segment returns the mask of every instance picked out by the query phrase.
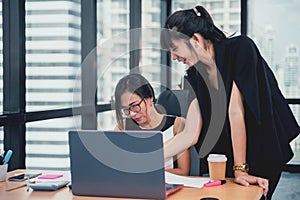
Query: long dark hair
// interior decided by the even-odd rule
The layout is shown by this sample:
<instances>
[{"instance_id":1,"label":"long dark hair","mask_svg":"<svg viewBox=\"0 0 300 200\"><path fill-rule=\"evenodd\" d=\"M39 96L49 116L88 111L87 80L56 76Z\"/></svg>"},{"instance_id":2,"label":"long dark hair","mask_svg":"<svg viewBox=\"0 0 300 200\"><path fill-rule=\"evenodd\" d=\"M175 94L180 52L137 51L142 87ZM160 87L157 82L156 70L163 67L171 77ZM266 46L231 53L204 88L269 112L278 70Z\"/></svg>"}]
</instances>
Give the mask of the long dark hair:
<instances>
[{"instance_id":1,"label":"long dark hair","mask_svg":"<svg viewBox=\"0 0 300 200\"><path fill-rule=\"evenodd\" d=\"M123 116L122 118L121 107L121 96L126 92L134 93L135 94L139 96L143 99L149 98L153 97L153 101L155 101L155 97L153 88L146 78L139 74L135 73L134 74L130 74L120 79L116 86L115 93L115 109L116 113L117 121L119 128L124 129Z\"/></svg>"},{"instance_id":2,"label":"long dark hair","mask_svg":"<svg viewBox=\"0 0 300 200\"><path fill-rule=\"evenodd\" d=\"M193 9L190 9L177 11L170 15L167 19L161 33L160 39L161 47L164 49L169 49L173 47L172 39L184 39L188 40L196 33L201 34L204 39L209 40L213 42L217 42L226 39L225 35L220 29L215 26L213 21L210 15L203 6L197 6ZM196 13L198 10L199 16Z\"/></svg>"}]
</instances>

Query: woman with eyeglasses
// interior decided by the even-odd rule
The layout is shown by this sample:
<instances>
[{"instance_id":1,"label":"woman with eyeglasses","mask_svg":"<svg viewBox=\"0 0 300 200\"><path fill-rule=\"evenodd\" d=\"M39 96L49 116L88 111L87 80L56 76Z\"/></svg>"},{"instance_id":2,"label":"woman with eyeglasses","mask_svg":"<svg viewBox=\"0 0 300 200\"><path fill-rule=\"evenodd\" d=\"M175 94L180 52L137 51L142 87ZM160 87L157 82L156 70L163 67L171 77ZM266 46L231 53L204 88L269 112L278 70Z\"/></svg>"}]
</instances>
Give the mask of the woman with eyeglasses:
<instances>
[{"instance_id":1,"label":"woman with eyeglasses","mask_svg":"<svg viewBox=\"0 0 300 200\"><path fill-rule=\"evenodd\" d=\"M163 140L166 141L171 138L179 132L183 130L185 120L181 117L171 116L159 113L154 103L155 98L154 91L150 83L140 74L131 74L120 79L116 86L115 93L115 106L117 121L117 125L114 130L158 130L163 132ZM178 156L177 162L172 162L177 159L174 157L165 161L165 169L169 172L180 175L189 175L190 165L190 150L186 150Z\"/></svg>"}]
</instances>

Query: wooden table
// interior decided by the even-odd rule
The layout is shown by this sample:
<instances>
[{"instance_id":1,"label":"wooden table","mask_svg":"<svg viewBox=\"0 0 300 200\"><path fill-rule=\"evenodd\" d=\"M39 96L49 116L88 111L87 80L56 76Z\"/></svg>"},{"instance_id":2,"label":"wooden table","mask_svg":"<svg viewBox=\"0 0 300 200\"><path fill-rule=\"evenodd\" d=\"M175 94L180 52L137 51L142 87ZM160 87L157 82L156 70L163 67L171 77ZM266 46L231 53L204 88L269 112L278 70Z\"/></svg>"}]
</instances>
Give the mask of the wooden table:
<instances>
[{"instance_id":1,"label":"wooden table","mask_svg":"<svg viewBox=\"0 0 300 200\"><path fill-rule=\"evenodd\" d=\"M199 200L204 197L213 197L217 198L221 200L258 200L262 196L263 192L262 188L253 185L248 187L239 185L234 183L232 179L227 179L227 181L224 185L206 188L188 188L186 187L168 197L168 200L178 199L183 200ZM75 200L83 200L106 199L110 200L115 199L129 199L127 198L116 198L94 197L74 196L71 191L66 187L59 190L50 192L40 191L31 191L27 192L24 182L15 182L8 181L4 182L0 182L0 200L12 200L16 199L21 200L66 200L70 199ZM8 177L12 176L13 174L22 172L22 170L17 170L12 172L8 173ZM18 187L19 185L20 188L7 191L7 189Z\"/></svg>"}]
</instances>

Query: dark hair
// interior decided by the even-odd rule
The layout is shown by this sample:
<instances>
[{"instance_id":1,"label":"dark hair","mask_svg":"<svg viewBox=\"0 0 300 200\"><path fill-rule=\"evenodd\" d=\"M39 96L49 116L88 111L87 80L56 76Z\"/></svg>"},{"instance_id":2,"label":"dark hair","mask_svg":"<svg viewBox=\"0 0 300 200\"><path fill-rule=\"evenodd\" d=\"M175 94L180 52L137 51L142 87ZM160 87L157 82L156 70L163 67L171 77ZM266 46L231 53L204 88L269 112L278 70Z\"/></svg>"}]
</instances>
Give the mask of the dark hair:
<instances>
[{"instance_id":1,"label":"dark hair","mask_svg":"<svg viewBox=\"0 0 300 200\"><path fill-rule=\"evenodd\" d=\"M172 40L175 39L184 39L188 40L196 33L201 34L204 39L210 40L213 42L221 41L227 38L225 35L220 29L215 26L210 14L206 11L204 7L200 6L196 6L195 8L199 12L200 16L197 15L194 9L190 9L177 11L170 15L167 19L161 33L160 39L161 47L164 49L168 49L174 47Z\"/></svg>"},{"instance_id":2,"label":"dark hair","mask_svg":"<svg viewBox=\"0 0 300 200\"><path fill-rule=\"evenodd\" d=\"M155 97L153 88L146 78L145 79L142 75L135 73L126 76L119 80L119 81L116 86L115 93L115 108L118 126L123 129L124 129L123 119L121 111L121 96L126 92L134 93L135 94L141 97L142 99L149 98L153 97L153 101L155 101Z\"/></svg>"}]
</instances>

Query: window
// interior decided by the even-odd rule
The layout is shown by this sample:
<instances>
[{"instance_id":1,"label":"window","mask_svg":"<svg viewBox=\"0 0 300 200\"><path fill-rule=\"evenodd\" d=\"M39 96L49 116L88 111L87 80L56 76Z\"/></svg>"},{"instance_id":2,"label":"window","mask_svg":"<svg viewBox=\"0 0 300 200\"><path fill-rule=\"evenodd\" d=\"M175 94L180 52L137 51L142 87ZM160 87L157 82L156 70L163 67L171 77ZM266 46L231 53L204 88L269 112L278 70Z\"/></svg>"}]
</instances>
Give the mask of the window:
<instances>
[{"instance_id":1,"label":"window","mask_svg":"<svg viewBox=\"0 0 300 200\"><path fill-rule=\"evenodd\" d=\"M153 13L151 14L152 18L152 22L160 22L160 15L157 14L159 13Z\"/></svg>"},{"instance_id":2,"label":"window","mask_svg":"<svg viewBox=\"0 0 300 200\"><path fill-rule=\"evenodd\" d=\"M151 63L159 63L160 61L160 59L156 57L152 58L151 59Z\"/></svg>"},{"instance_id":3,"label":"window","mask_svg":"<svg viewBox=\"0 0 300 200\"><path fill-rule=\"evenodd\" d=\"M185 65L176 61L172 61L172 88L170 89L178 89L178 85L181 84L182 77L184 76L185 72L185 70L188 66ZM182 1L178 0L173 0L172 3L172 12L174 12L177 10L184 9L188 9L192 8L197 5L202 5L201 1L197 1L189 0L184 2L186 3L182 3Z\"/></svg>"},{"instance_id":4,"label":"window","mask_svg":"<svg viewBox=\"0 0 300 200\"><path fill-rule=\"evenodd\" d=\"M47 1L43 0L39 1L31 1L29 0L25 2L26 16L26 84L26 109L28 112L64 108L69 108L80 103L73 101L74 92L80 94L80 88L76 88L75 84L77 75L80 71L81 61L80 1ZM69 170L69 161L68 142L67 131L74 128L73 117L26 123L26 166L28 169L63 170Z\"/></svg>"},{"instance_id":5,"label":"window","mask_svg":"<svg viewBox=\"0 0 300 200\"><path fill-rule=\"evenodd\" d=\"M154 8L160 9L161 4L160 0L153 0L151 1L152 5L151 7Z\"/></svg>"},{"instance_id":6,"label":"window","mask_svg":"<svg viewBox=\"0 0 300 200\"><path fill-rule=\"evenodd\" d=\"M210 2L209 6L210 4L210 9L213 10L218 9L222 9L224 6L224 2L222 1L218 1L220 2Z\"/></svg>"},{"instance_id":7,"label":"window","mask_svg":"<svg viewBox=\"0 0 300 200\"><path fill-rule=\"evenodd\" d=\"M234 33L239 32L240 28L240 25L229 25L229 27L230 33Z\"/></svg>"},{"instance_id":8,"label":"window","mask_svg":"<svg viewBox=\"0 0 300 200\"><path fill-rule=\"evenodd\" d=\"M123 33L127 31L127 29L117 28L111 28L111 34L112 36L116 36L120 34L123 35Z\"/></svg>"},{"instance_id":9,"label":"window","mask_svg":"<svg viewBox=\"0 0 300 200\"><path fill-rule=\"evenodd\" d=\"M3 127L0 127L0 149L2 149L3 151L4 147L3 142L4 144L3 137L4 139Z\"/></svg>"},{"instance_id":10,"label":"window","mask_svg":"<svg viewBox=\"0 0 300 200\"><path fill-rule=\"evenodd\" d=\"M125 58L117 58L114 62L114 63L116 67L120 67L125 69L128 68L127 63L127 59Z\"/></svg>"},{"instance_id":11,"label":"window","mask_svg":"<svg viewBox=\"0 0 300 200\"><path fill-rule=\"evenodd\" d=\"M118 44L118 50L123 53L128 51L128 44Z\"/></svg>"},{"instance_id":12,"label":"window","mask_svg":"<svg viewBox=\"0 0 300 200\"><path fill-rule=\"evenodd\" d=\"M128 0L111 0L111 2L115 5L120 8L127 9L129 7ZM98 0L99 3L104 3L104 4L106 3L110 3L110 0L109 1L105 0L100 1ZM110 7L107 7L107 9L110 9Z\"/></svg>"},{"instance_id":13,"label":"window","mask_svg":"<svg viewBox=\"0 0 300 200\"><path fill-rule=\"evenodd\" d=\"M25 0L26 20L25 26L26 30L26 111L24 119L22 113L12 113L20 121L20 125L13 123L12 128L6 128L6 116L11 117L11 114L3 114L0 120L4 126L0 126L0 148L3 149L4 130L9 134L16 129L21 132L5 139L17 150L24 150L16 148L20 142L26 143L26 152L20 156L16 154L20 159L16 166L23 165L22 160L24 154L26 158L27 169L46 170L69 170L68 130L81 128L81 117L66 117L73 106L81 105L79 101L73 99L75 93L81 98L81 44L81 14L81 4L89 1L73 0ZM299 2L291 1L248 0L249 7L248 28L249 35L254 38L264 56L274 71L284 95L288 98L300 98L299 59L300 52L298 32ZM97 63L98 70L97 75L97 104L110 104L116 84L120 78L129 73L129 23L130 11L129 0L97 0ZM160 44L159 37L162 23L161 18L165 11L161 9L162 0L143 0L135 2L142 2L142 36L139 68L141 73L150 81L154 88L156 96L160 93L163 72L161 64ZM192 8L196 5L203 5L212 15L216 25L230 35L234 32L240 33L240 0L173 0L168 2L172 2L172 10ZM113 129L116 124L115 110L97 113L99 129ZM172 82L172 89L176 89L180 86L187 66L173 61L171 70ZM0 15L0 113L3 113L3 44L2 15ZM295 156L292 161L300 162L300 136L291 143ZM290 105L291 109L300 123L300 105ZM26 122L26 139L23 141L23 123L25 119L34 122ZM3 14L2 5L9 5L4 1L0 0L0 13ZM17 10L7 9L11 12L9 16L13 15ZM57 113L64 116L59 118L53 117ZM23 51L17 48L17 55ZM44 118L55 118L41 121ZM23 87L19 92L23 94ZM16 4L10 3L10 7ZM10 71L7 75L12 75ZM13 142L15 138L17 142Z\"/></svg>"},{"instance_id":14,"label":"window","mask_svg":"<svg viewBox=\"0 0 300 200\"><path fill-rule=\"evenodd\" d=\"M80 49L81 45L80 32L80 1L62 1L58 2L50 1L26 1L26 52L26 84L27 88L26 95L26 111L33 111L70 107L73 105L72 98L77 74L80 70L81 58ZM47 8L44 13L42 8Z\"/></svg>"},{"instance_id":15,"label":"window","mask_svg":"<svg viewBox=\"0 0 300 200\"><path fill-rule=\"evenodd\" d=\"M26 168L36 170L43 170L66 171L70 170L69 152L68 139L68 131L72 129L80 129L80 118L72 117L66 117L68 118L63 118L47 120L27 123L26 146Z\"/></svg>"},{"instance_id":16,"label":"window","mask_svg":"<svg viewBox=\"0 0 300 200\"><path fill-rule=\"evenodd\" d=\"M117 123L115 114L115 110L111 110L111 111L102 112L97 114L98 124L98 129L101 130L112 130L116 127Z\"/></svg>"},{"instance_id":17,"label":"window","mask_svg":"<svg viewBox=\"0 0 300 200\"><path fill-rule=\"evenodd\" d=\"M127 21L128 19L128 18L127 14L119 14L118 17L118 22L125 25L129 23Z\"/></svg>"},{"instance_id":18,"label":"window","mask_svg":"<svg viewBox=\"0 0 300 200\"><path fill-rule=\"evenodd\" d=\"M160 85L157 83L161 83L161 75L160 56L161 58L160 51L160 39L159 37L161 29L161 17L160 0L154 0L150 1L146 0L142 0L142 37L141 58L140 67L142 75L146 77L153 87L155 91L160 91ZM166 66L161 66L164 67Z\"/></svg>"},{"instance_id":19,"label":"window","mask_svg":"<svg viewBox=\"0 0 300 200\"><path fill-rule=\"evenodd\" d=\"M230 7L232 7L236 8L240 7L240 2L242 1L238 0L230 0Z\"/></svg>"},{"instance_id":20,"label":"window","mask_svg":"<svg viewBox=\"0 0 300 200\"><path fill-rule=\"evenodd\" d=\"M0 1L0 9L1 13L0 20L1 24L0 22L0 53L1 51L0 56L0 112L2 115L3 109L3 40L2 42L3 37L2 20L2 1ZM3 149L3 137L4 139L3 131L3 127L0 127L0 149Z\"/></svg>"},{"instance_id":21,"label":"window","mask_svg":"<svg viewBox=\"0 0 300 200\"><path fill-rule=\"evenodd\" d=\"M299 9L300 5L300 1L280 1L272 2L268 0L248 0L249 6L248 11L249 15L248 30L249 34L255 41L259 48L261 53L272 69L276 77L283 95L287 98L300 98L300 78L299 80L300 72L300 44L299 35L300 27L298 21L300 17ZM291 144L295 155L291 162L295 161L299 163L300 159L300 135ZM291 108L299 124L300 121L300 109L299 105L290 105Z\"/></svg>"},{"instance_id":22,"label":"window","mask_svg":"<svg viewBox=\"0 0 300 200\"><path fill-rule=\"evenodd\" d=\"M114 81L116 82L124 76L124 73L117 72L113 72L115 73L112 73L112 80L116 80Z\"/></svg>"},{"instance_id":23,"label":"window","mask_svg":"<svg viewBox=\"0 0 300 200\"><path fill-rule=\"evenodd\" d=\"M152 28L150 32L150 29L149 31L151 34L151 38L152 36L151 40L156 38L161 35L160 34L161 29L159 28L154 28L153 29ZM157 45L151 45L154 46L159 46L160 49L160 43L156 42Z\"/></svg>"},{"instance_id":24,"label":"window","mask_svg":"<svg viewBox=\"0 0 300 200\"><path fill-rule=\"evenodd\" d=\"M297 138L293 140L290 144L294 153L294 156L290 162L293 163L299 164L300 158L300 136L297 137ZM293 112L294 116L295 116L298 123L299 125L300 123L300 105L292 105L290 106ZM299 88L298 87L298 91L293 91L295 92L299 92Z\"/></svg>"},{"instance_id":25,"label":"window","mask_svg":"<svg viewBox=\"0 0 300 200\"><path fill-rule=\"evenodd\" d=\"M211 15L214 21L215 25L219 28L228 36L232 34L239 35L240 33L240 17L236 18L231 18L228 16L240 16L240 0L231 0L229 4L229 0L186 0L184 5L181 0L172 0L172 12L182 9L190 9L197 5L202 5ZM174 71L174 75L172 75L172 88L177 88L181 84L183 75L185 74L185 70L188 66L182 64L176 61L172 61L172 67Z\"/></svg>"},{"instance_id":26,"label":"window","mask_svg":"<svg viewBox=\"0 0 300 200\"><path fill-rule=\"evenodd\" d=\"M240 19L240 14L238 13L230 13L230 20L231 20L235 21Z\"/></svg>"},{"instance_id":27,"label":"window","mask_svg":"<svg viewBox=\"0 0 300 200\"><path fill-rule=\"evenodd\" d=\"M114 89L119 79L129 73L129 23L129 0L105 0L101 1L97 0L97 30L98 34L97 43L97 56L98 76L97 85L98 103L109 103L114 92ZM98 123L98 129L113 129L116 124L113 118L115 118L113 111L102 113L97 114ZM117 18L120 20L115 20Z\"/></svg>"},{"instance_id":28,"label":"window","mask_svg":"<svg viewBox=\"0 0 300 200\"><path fill-rule=\"evenodd\" d=\"M224 20L224 14L222 13L217 13L212 15L213 20L215 20L219 21Z\"/></svg>"}]
</instances>

